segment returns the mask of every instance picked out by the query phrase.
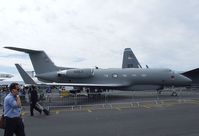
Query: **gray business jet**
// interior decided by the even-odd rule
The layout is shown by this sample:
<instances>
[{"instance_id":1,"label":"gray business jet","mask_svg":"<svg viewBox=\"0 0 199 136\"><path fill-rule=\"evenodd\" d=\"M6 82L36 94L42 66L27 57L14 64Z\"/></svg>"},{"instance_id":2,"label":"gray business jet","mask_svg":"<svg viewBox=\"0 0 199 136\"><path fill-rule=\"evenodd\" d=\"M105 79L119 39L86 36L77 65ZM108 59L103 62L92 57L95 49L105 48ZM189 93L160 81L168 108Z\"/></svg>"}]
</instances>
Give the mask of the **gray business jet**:
<instances>
[{"instance_id":1,"label":"gray business jet","mask_svg":"<svg viewBox=\"0 0 199 136\"><path fill-rule=\"evenodd\" d=\"M86 89L95 90L99 90L97 91L110 89L117 90L127 90L125 91L132 90L136 91L143 90L147 90L148 88L152 88L156 90L160 88L167 87L176 86L174 87L189 86L191 83L191 79L188 78L169 69L146 69L130 68L126 69L118 68L100 69L88 68L79 68L59 67L54 64L44 51L27 49L14 47L5 47L5 48L22 52L28 53L29 55L38 80L45 82L52 85L55 84L78 87Z\"/></svg>"}]
</instances>

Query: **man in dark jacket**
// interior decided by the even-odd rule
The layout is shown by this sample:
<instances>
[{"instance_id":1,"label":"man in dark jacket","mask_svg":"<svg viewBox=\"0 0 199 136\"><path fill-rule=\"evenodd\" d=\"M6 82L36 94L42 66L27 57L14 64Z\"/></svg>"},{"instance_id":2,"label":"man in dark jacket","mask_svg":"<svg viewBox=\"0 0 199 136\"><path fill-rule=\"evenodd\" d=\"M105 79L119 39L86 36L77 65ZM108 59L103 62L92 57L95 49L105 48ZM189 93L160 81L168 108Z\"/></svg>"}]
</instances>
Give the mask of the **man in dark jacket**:
<instances>
[{"instance_id":1,"label":"man in dark jacket","mask_svg":"<svg viewBox=\"0 0 199 136\"><path fill-rule=\"evenodd\" d=\"M41 114L42 110L37 107L36 105L38 101L38 96L37 91L35 86L31 86L33 87L29 89L31 89L30 92L30 110L31 116L34 116L34 114L33 110L35 109L36 110Z\"/></svg>"}]
</instances>

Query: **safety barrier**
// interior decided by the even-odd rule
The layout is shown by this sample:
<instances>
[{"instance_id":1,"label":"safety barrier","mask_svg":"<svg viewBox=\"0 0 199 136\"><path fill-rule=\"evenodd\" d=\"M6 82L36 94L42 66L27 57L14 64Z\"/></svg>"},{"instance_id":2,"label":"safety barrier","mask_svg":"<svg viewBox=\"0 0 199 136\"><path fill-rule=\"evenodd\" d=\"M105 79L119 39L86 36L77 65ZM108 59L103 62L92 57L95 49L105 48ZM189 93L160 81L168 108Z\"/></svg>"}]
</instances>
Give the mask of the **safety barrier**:
<instances>
[{"instance_id":1,"label":"safety barrier","mask_svg":"<svg viewBox=\"0 0 199 136\"><path fill-rule=\"evenodd\" d=\"M47 93L42 90L39 90L38 92L40 103L49 107L69 107L73 106L75 107L81 105L95 105L97 104L107 106L107 104L118 103L130 103L135 105L134 103L138 101L150 101L152 100L158 103L161 100L179 100L189 97L195 98L199 98L199 92L198 90L190 91L184 91L178 92L178 97L172 97L170 96L171 92L162 92L162 94L159 94L155 91L143 92L145 91L139 92L134 92L128 91L124 92L120 91L115 91L99 93L88 93L90 94L84 93L78 93L74 94L66 92L60 92L57 90L53 90L52 93ZM21 95L22 104L25 105L29 105L29 97L27 93L25 96ZM8 94L4 92L0 92L0 105L4 104L3 103L4 97Z\"/></svg>"},{"instance_id":2,"label":"safety barrier","mask_svg":"<svg viewBox=\"0 0 199 136\"><path fill-rule=\"evenodd\" d=\"M165 100L169 99L174 100L180 100L182 99L191 97L192 98L199 98L199 92L197 91L184 91L178 92L178 96L177 97L173 97L171 96L171 92L162 92L162 94L158 94L156 91L144 92L145 91L139 92L134 92L126 91L128 92L117 91L113 91L111 92L104 92L100 94L98 93L93 93L85 94L87 93L71 94L67 94L67 96L62 96L61 94L55 93L50 94L46 94L46 99L42 102L46 105L52 107L64 107L71 106L86 105L105 104L105 105L108 103L133 103L139 101L147 101L154 100L157 102L161 100Z\"/></svg>"}]
</instances>

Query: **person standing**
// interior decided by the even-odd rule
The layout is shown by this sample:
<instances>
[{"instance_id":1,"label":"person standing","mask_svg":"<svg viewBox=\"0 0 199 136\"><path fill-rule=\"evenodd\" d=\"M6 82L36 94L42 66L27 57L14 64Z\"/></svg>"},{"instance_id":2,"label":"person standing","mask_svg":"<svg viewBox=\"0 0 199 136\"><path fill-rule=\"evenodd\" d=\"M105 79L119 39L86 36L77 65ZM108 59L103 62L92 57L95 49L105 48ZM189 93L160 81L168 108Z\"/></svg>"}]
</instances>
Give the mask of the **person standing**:
<instances>
[{"instance_id":1,"label":"person standing","mask_svg":"<svg viewBox=\"0 0 199 136\"><path fill-rule=\"evenodd\" d=\"M34 116L34 110L33 112L34 108L36 110L41 114L42 110L37 107L36 105L38 101L38 96L37 91L35 86L32 86L32 90L30 87L31 90L30 93L30 110L31 116Z\"/></svg>"},{"instance_id":2,"label":"person standing","mask_svg":"<svg viewBox=\"0 0 199 136\"><path fill-rule=\"evenodd\" d=\"M13 136L14 133L17 136L25 136L24 125L24 124L21 117L21 101L19 95L20 88L18 83L12 83L9 87L10 93L5 97L4 102L4 111L5 121L5 127L4 136Z\"/></svg>"}]
</instances>

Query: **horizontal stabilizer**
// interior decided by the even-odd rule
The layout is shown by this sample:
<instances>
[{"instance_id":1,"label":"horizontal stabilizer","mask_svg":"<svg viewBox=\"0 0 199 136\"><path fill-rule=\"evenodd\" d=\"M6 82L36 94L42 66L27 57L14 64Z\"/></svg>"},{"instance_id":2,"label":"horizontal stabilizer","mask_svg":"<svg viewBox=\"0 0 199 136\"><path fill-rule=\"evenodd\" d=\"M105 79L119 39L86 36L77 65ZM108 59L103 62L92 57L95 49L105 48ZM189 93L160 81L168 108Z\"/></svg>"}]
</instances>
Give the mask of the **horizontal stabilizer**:
<instances>
[{"instance_id":1,"label":"horizontal stabilizer","mask_svg":"<svg viewBox=\"0 0 199 136\"><path fill-rule=\"evenodd\" d=\"M44 51L40 50L34 50L21 48L15 47L3 47L5 48L17 51L28 53L35 71L37 73L35 74L40 74L54 71L58 71L60 68L61 67L57 67L48 56Z\"/></svg>"},{"instance_id":2,"label":"horizontal stabilizer","mask_svg":"<svg viewBox=\"0 0 199 136\"><path fill-rule=\"evenodd\" d=\"M27 53L31 53L42 52L42 50L34 50L21 48L15 47L3 47L5 48L18 51Z\"/></svg>"}]
</instances>

